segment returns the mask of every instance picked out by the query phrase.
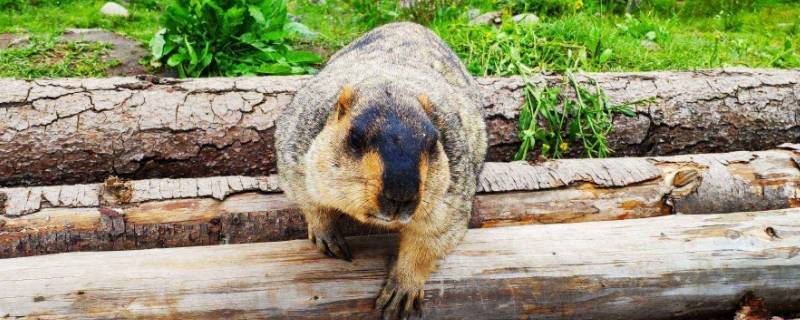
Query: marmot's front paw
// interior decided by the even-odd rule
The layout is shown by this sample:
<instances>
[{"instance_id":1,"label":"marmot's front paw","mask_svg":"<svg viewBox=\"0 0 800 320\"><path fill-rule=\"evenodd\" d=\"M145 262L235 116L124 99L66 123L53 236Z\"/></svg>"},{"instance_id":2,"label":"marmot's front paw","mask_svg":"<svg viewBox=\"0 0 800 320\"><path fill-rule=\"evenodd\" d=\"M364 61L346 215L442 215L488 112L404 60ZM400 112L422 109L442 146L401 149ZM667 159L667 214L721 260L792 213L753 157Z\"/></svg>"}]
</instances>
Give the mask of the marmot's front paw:
<instances>
[{"instance_id":1,"label":"marmot's front paw","mask_svg":"<svg viewBox=\"0 0 800 320\"><path fill-rule=\"evenodd\" d=\"M391 319L396 317L399 319L407 319L412 316L417 315L420 319L422 316L422 306L424 298L424 283L419 285L413 284L404 284L397 280L396 275L391 275L388 279L377 299L375 308L382 311L383 319Z\"/></svg>"},{"instance_id":2,"label":"marmot's front paw","mask_svg":"<svg viewBox=\"0 0 800 320\"><path fill-rule=\"evenodd\" d=\"M316 228L309 228L309 239L315 244L319 251L330 257L342 259L349 261L352 261L352 255L349 246L344 238L339 231L334 227L323 229Z\"/></svg>"}]
</instances>

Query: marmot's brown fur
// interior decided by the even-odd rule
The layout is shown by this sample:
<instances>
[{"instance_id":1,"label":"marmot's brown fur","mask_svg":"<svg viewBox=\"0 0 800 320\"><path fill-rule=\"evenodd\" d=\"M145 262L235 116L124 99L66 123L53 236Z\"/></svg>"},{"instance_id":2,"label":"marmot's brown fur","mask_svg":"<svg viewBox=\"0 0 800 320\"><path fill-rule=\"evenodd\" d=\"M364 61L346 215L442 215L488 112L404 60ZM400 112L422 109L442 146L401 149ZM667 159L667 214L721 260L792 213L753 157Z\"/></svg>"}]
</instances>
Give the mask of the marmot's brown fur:
<instances>
[{"instance_id":1,"label":"marmot's brown fur","mask_svg":"<svg viewBox=\"0 0 800 320\"><path fill-rule=\"evenodd\" d=\"M303 87L276 121L276 147L281 185L287 196L301 207L308 224L309 237L323 253L343 259L352 259L349 247L337 229L335 221L340 214L346 214L358 221L400 231L400 241L398 258L375 305L387 316L406 317L421 306L425 281L436 265L462 238L466 231L476 187L476 180L485 156L487 140L476 84L452 50L430 30L412 23L393 23L378 28L364 35L334 55L325 68Z\"/></svg>"}]
</instances>

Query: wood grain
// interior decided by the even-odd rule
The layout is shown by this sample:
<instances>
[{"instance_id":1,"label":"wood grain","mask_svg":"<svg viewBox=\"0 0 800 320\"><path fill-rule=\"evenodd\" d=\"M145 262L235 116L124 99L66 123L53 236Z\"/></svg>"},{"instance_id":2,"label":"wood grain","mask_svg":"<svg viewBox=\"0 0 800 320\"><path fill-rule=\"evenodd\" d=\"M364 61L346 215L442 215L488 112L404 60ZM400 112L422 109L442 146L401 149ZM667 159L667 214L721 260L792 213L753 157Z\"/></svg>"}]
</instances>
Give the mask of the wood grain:
<instances>
[{"instance_id":1,"label":"wood grain","mask_svg":"<svg viewBox=\"0 0 800 320\"><path fill-rule=\"evenodd\" d=\"M749 291L764 299L767 308L775 314L800 313L800 208L767 212L702 215L677 215L647 219L569 224L539 225L469 230L465 238L426 283L426 319L506 319L513 318L546 319L577 318L612 319L704 319L712 317L731 318L741 297ZM45 319L72 318L289 318L322 319L327 318L374 319L373 302L386 274L387 256L396 244L392 236L349 237L356 258L352 262L330 259L316 252L308 241L295 241L238 245L111 252L73 253L0 260L0 315Z\"/></svg>"}]
</instances>

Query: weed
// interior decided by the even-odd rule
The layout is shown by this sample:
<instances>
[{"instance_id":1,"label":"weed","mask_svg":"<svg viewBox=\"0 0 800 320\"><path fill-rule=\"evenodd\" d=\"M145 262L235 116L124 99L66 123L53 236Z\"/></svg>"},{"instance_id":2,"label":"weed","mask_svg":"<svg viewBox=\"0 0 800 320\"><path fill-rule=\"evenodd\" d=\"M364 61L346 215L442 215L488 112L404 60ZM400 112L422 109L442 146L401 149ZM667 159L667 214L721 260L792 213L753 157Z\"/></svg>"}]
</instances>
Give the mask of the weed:
<instances>
[{"instance_id":1,"label":"weed","mask_svg":"<svg viewBox=\"0 0 800 320\"><path fill-rule=\"evenodd\" d=\"M613 130L613 118L615 114L622 114L626 116L635 116L633 110L627 105L617 105L609 103L603 91L593 79L589 78L588 82L593 88L588 88L577 81L573 73L568 71L566 73L564 86L570 88L575 97L565 95L560 87L537 88L529 81L527 76L523 76L525 102L520 110L518 127L521 145L514 157L515 160L526 160L529 153L540 144L540 155L545 158L561 158L572 150L571 144L578 144L588 158L607 157L612 151L607 144L607 137Z\"/></svg>"},{"instance_id":2,"label":"weed","mask_svg":"<svg viewBox=\"0 0 800 320\"><path fill-rule=\"evenodd\" d=\"M404 8L401 8L401 16L403 17L421 24L428 25L436 21L449 21L457 18L462 12L466 2L465 0L411 0L408 7Z\"/></svg>"},{"instance_id":3,"label":"weed","mask_svg":"<svg viewBox=\"0 0 800 320\"><path fill-rule=\"evenodd\" d=\"M287 0L209 0L205 1L177 0L167 7L162 19L163 28L153 38L150 43L153 59L176 69L181 77L216 76L235 76L253 74L271 74L275 75L312 73L316 70L311 65L321 62L320 57L310 52L293 50L290 45L296 38L312 36L312 32L302 24L288 21Z\"/></svg>"}]
</instances>

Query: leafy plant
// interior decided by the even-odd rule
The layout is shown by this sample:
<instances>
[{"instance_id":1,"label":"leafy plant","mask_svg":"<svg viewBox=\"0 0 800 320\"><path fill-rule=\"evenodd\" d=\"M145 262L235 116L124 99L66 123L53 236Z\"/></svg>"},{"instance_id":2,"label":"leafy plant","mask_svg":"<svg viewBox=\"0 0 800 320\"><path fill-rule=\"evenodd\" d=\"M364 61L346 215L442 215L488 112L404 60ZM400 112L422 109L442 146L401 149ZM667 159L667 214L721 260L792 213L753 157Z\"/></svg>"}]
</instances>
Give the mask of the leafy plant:
<instances>
[{"instance_id":1,"label":"leafy plant","mask_svg":"<svg viewBox=\"0 0 800 320\"><path fill-rule=\"evenodd\" d=\"M320 57L314 53L292 49L291 45L295 40L312 38L314 34L306 26L289 20L287 10L287 0L176 0L166 8L161 20L162 29L156 33L150 42L151 53L156 66L163 62L170 67L176 68L180 77L217 76L233 76L257 74L272 74L277 75L315 73L313 65L321 62Z\"/></svg>"},{"instance_id":2,"label":"leafy plant","mask_svg":"<svg viewBox=\"0 0 800 320\"><path fill-rule=\"evenodd\" d=\"M589 79L592 90L580 84L569 70L566 74L565 84L575 92L574 98L563 94L560 87L538 89L524 76L524 94L525 102L520 111L518 127L521 145L514 157L515 160L525 160L530 152L540 145L540 155L546 158L560 158L571 151L571 144L579 143L587 157L607 157L612 151L607 144L607 137L613 130L613 116L619 113L629 116L636 115L628 105L616 105L609 103L602 90L593 79Z\"/></svg>"}]
</instances>

